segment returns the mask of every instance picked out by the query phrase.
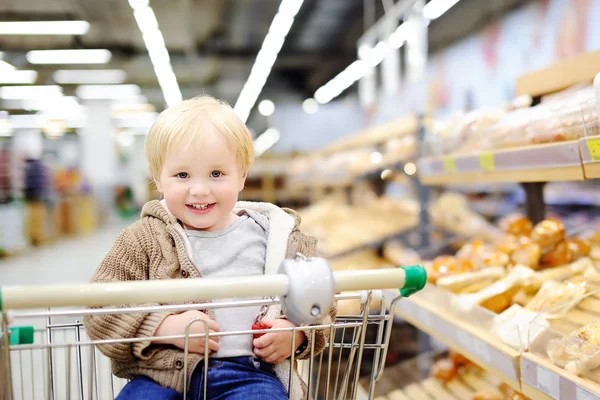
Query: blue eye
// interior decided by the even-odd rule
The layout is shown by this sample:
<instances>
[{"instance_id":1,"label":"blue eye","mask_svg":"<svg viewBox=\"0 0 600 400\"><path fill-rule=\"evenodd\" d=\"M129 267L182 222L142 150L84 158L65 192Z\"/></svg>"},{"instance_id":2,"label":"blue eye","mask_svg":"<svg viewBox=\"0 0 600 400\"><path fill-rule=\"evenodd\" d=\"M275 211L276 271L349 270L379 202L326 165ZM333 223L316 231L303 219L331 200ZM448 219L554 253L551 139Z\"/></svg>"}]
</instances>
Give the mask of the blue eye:
<instances>
[{"instance_id":1,"label":"blue eye","mask_svg":"<svg viewBox=\"0 0 600 400\"><path fill-rule=\"evenodd\" d=\"M176 175L178 178L185 179L189 177L189 174L185 172L181 172Z\"/></svg>"},{"instance_id":2,"label":"blue eye","mask_svg":"<svg viewBox=\"0 0 600 400\"><path fill-rule=\"evenodd\" d=\"M218 178L222 176L222 173L219 171L214 171L211 173L211 177L214 178Z\"/></svg>"}]
</instances>

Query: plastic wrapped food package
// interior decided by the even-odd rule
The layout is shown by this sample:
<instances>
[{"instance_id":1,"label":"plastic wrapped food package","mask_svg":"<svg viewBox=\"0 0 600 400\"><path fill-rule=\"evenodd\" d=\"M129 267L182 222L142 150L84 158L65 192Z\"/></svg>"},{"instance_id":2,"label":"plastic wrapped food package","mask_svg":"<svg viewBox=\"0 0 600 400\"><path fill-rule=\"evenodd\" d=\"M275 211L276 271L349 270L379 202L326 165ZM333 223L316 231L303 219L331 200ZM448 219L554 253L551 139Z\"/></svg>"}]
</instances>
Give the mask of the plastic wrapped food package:
<instances>
[{"instance_id":1,"label":"plastic wrapped food package","mask_svg":"<svg viewBox=\"0 0 600 400\"><path fill-rule=\"evenodd\" d=\"M508 234L513 235L517 237L522 236L530 236L533 228L533 224L530 219L519 214L512 214L505 217L500 220L499 225L500 229L501 229Z\"/></svg>"},{"instance_id":2,"label":"plastic wrapped food package","mask_svg":"<svg viewBox=\"0 0 600 400\"><path fill-rule=\"evenodd\" d=\"M451 256L439 256L434 260L428 273L428 281L432 283L436 283L438 279L445 276L459 274L472 271L476 268L474 266L469 260L461 259Z\"/></svg>"},{"instance_id":3,"label":"plastic wrapped food package","mask_svg":"<svg viewBox=\"0 0 600 400\"><path fill-rule=\"evenodd\" d=\"M512 253L511 257L511 261L516 265L520 265L535 269L539 269L539 262L542 255L542 251L540 246L535 243L526 243L521 245Z\"/></svg>"},{"instance_id":4,"label":"plastic wrapped food package","mask_svg":"<svg viewBox=\"0 0 600 400\"><path fill-rule=\"evenodd\" d=\"M566 233L564 225L559 220L554 220L546 219L535 225L530 238L541 247L543 252L549 251L561 241L565 238L565 233Z\"/></svg>"},{"instance_id":5,"label":"plastic wrapped food package","mask_svg":"<svg viewBox=\"0 0 600 400\"><path fill-rule=\"evenodd\" d=\"M559 266L567 264L573 260L574 256L570 249L567 241L563 240L558 243L552 248L544 254L542 256L540 260L540 265L545 268L550 268Z\"/></svg>"},{"instance_id":6,"label":"plastic wrapped food package","mask_svg":"<svg viewBox=\"0 0 600 400\"><path fill-rule=\"evenodd\" d=\"M575 276L589 272L596 271L593 263L590 258L582 258L572 263L559 267L536 272L525 281L522 288L528 293L536 293L546 281L561 281L573 278Z\"/></svg>"},{"instance_id":7,"label":"plastic wrapped food package","mask_svg":"<svg viewBox=\"0 0 600 400\"><path fill-rule=\"evenodd\" d=\"M462 236L469 237L476 237L486 241L494 242L500 239L503 235L502 231L487 221L480 215L470 210L466 198L460 194L448 192L441 195L437 201L429 207L432 222L436 225Z\"/></svg>"},{"instance_id":8,"label":"plastic wrapped food package","mask_svg":"<svg viewBox=\"0 0 600 400\"><path fill-rule=\"evenodd\" d=\"M560 339L551 340L548 344L548 356L553 363L576 375L583 375L595 369L600 366L600 321L596 321L586 325L566 336Z\"/></svg>"},{"instance_id":9,"label":"plastic wrapped food package","mask_svg":"<svg viewBox=\"0 0 600 400\"><path fill-rule=\"evenodd\" d=\"M591 251L591 245L588 241L581 239L575 238L573 239L567 239L566 241L569 249L573 256L574 260L582 257L586 257L590 255Z\"/></svg>"},{"instance_id":10,"label":"plastic wrapped food package","mask_svg":"<svg viewBox=\"0 0 600 400\"><path fill-rule=\"evenodd\" d=\"M468 311L475 306L479 305L493 312L499 313L508 308L512 303L512 299L519 289L521 285L534 276L535 272L529 268L521 266L517 266L506 276L493 284L476 293L459 295L455 300L455 306L460 310Z\"/></svg>"},{"instance_id":11,"label":"plastic wrapped food package","mask_svg":"<svg viewBox=\"0 0 600 400\"><path fill-rule=\"evenodd\" d=\"M455 293L459 293L464 290L469 288L472 285L480 282L491 283L505 276L507 271L502 267L492 267L477 271L463 273L458 275L440 277L437 281L437 286L441 288Z\"/></svg>"},{"instance_id":12,"label":"plastic wrapped food package","mask_svg":"<svg viewBox=\"0 0 600 400\"><path fill-rule=\"evenodd\" d=\"M524 308L529 311L540 312L548 312L559 307L562 313L566 313L577 305L578 300L580 301L586 293L586 288L584 282L578 284L569 282L545 281L542 286L531 302ZM568 307L560 307L568 304Z\"/></svg>"}]
</instances>

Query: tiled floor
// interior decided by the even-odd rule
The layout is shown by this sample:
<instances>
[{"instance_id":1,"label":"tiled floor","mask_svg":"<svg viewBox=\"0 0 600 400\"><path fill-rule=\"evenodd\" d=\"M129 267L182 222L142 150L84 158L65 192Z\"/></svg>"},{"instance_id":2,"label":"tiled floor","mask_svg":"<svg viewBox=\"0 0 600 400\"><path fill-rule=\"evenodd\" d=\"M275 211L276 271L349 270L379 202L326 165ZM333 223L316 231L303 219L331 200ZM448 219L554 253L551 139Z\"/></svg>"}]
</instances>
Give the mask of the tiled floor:
<instances>
[{"instance_id":1,"label":"tiled floor","mask_svg":"<svg viewBox=\"0 0 600 400\"><path fill-rule=\"evenodd\" d=\"M100 228L93 234L83 237L61 239L54 243L39 247L30 249L21 254L0 259L0 286L13 285L68 283L85 282L91 278L97 266L110 248L121 229L125 227L129 222L114 219L112 222Z\"/></svg>"},{"instance_id":2,"label":"tiled floor","mask_svg":"<svg viewBox=\"0 0 600 400\"><path fill-rule=\"evenodd\" d=\"M33 399L50 399L81 398L97 400L112 399L126 381L112 377L108 360L96 348L92 359L90 346L72 347L57 347L51 353L44 347L49 341L49 333L46 329L47 318L18 318L13 321L14 325L32 325L36 330L34 344L38 348L27 348L22 350L17 346L10 351L11 358L13 393L16 399L28 400ZM50 284L86 282L90 280L97 266L110 248L118 234L129 222L115 219L91 235L83 237L61 239L55 243L31 249L19 255L0 259L0 286ZM61 324L68 323L73 325L52 330L52 341L55 345L90 341L82 328L77 328L80 318L68 317L52 319L52 324ZM0 387L0 398L3 393Z\"/></svg>"}]
</instances>

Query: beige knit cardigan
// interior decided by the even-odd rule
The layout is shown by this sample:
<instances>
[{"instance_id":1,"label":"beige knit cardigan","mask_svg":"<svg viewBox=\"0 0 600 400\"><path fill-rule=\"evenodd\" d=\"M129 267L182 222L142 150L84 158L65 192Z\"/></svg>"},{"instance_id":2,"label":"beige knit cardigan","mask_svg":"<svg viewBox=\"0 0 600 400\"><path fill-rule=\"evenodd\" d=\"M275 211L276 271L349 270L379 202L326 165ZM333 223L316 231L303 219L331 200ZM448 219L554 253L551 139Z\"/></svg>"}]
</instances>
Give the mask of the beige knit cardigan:
<instances>
[{"instance_id":1,"label":"beige knit cardigan","mask_svg":"<svg viewBox=\"0 0 600 400\"><path fill-rule=\"evenodd\" d=\"M193 261L190 243L181 226L162 201L150 201L143 207L141 219L126 228L120 233L111 249L99 266L93 278L92 282L105 282L154 279L201 279L199 271ZM187 371L183 371L184 351L172 346L155 344L148 340L142 340L132 343L106 344L97 347L111 359L113 374L128 380L140 375L149 377L163 386L183 392L184 374L188 373L188 380L202 358L201 354L189 353ZM269 220L265 274L274 274L284 258L293 258L298 252L308 256L316 256L316 239L302 234L298 229L300 218L294 211L281 209L269 203L238 202L236 210L245 209L264 214ZM129 338L151 338L163 320L172 313L159 311L147 313L88 316L84 318L84 324L89 336L94 340ZM289 383L290 360L287 360L275 366L276 373L287 391ZM315 331L315 355L323 350L328 340L329 329ZM293 378L294 399L306 399L305 386L294 369ZM267 315L272 318L282 318L281 307L271 306ZM308 347L298 358L302 360L310 357L311 336L307 331ZM323 323L328 325L335 317L335 307ZM142 306L151 306L159 304L145 304ZM133 297L130 303L135 304Z\"/></svg>"}]
</instances>

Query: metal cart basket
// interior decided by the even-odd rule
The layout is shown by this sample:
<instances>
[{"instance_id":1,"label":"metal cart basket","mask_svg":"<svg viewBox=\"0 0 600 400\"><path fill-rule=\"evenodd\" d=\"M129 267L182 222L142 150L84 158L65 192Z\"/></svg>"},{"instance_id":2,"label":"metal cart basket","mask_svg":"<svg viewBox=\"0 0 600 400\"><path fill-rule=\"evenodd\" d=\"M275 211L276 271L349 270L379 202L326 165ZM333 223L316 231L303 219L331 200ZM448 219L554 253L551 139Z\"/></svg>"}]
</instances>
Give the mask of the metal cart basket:
<instances>
[{"instance_id":1,"label":"metal cart basket","mask_svg":"<svg viewBox=\"0 0 600 400\"><path fill-rule=\"evenodd\" d=\"M0 310L2 314L0 349L0 399L84 399L95 400L114 399L128 381L112 375L110 360L98 349L104 345L141 341L137 338L90 340L81 321L84 316L163 311L178 312L219 308L268 306L283 302L291 291L292 281L286 274L254 277L190 280L156 281L9 287L0 288ZM421 266L395 269L335 272L331 273L335 287L335 302L350 304L351 313L337 316L332 323L304 325L280 331L303 330L307 337L314 336L318 330L326 330L328 341L324 351L315 355L314 343L308 360L298 362L291 351L291 366L297 365L297 370L304 383L305 398L320 399L372 399L375 387L383 372L392 327L395 304L402 296L383 296L383 289L401 288L401 295L407 295L421 289L425 283L425 273ZM214 336L247 335L269 332L250 329L243 331L191 335L187 333L177 337L186 340L185 359L187 364L187 340L200 337L207 341ZM367 357L370 364L369 388L359 385L361 366ZM154 306L115 306L115 304L131 304L134 298L136 304L179 304ZM209 356L205 354L203 364L208 367ZM290 390L289 399L299 398ZM250 299L230 301L232 297ZM189 398L186 387L183 398Z\"/></svg>"}]
</instances>

